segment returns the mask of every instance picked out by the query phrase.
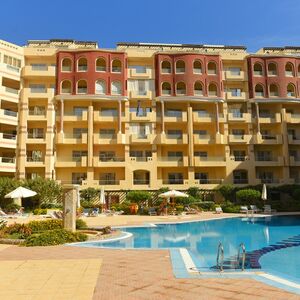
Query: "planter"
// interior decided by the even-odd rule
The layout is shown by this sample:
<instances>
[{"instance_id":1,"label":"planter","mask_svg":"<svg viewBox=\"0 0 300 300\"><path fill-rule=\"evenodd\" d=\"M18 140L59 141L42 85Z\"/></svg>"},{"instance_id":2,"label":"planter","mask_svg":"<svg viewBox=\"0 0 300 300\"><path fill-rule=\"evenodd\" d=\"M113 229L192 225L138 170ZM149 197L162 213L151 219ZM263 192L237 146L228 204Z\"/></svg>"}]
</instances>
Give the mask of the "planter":
<instances>
[{"instance_id":1,"label":"planter","mask_svg":"<svg viewBox=\"0 0 300 300\"><path fill-rule=\"evenodd\" d=\"M137 204L136 203L132 203L130 206L130 213L133 214L137 214L138 208L139 208Z\"/></svg>"}]
</instances>

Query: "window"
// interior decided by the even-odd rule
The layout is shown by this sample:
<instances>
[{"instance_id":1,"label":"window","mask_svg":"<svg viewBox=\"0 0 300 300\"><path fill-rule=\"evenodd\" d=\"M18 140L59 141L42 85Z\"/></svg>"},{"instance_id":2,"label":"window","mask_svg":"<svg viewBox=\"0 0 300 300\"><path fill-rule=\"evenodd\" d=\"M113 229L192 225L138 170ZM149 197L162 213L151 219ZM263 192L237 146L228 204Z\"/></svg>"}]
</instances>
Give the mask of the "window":
<instances>
[{"instance_id":1,"label":"window","mask_svg":"<svg viewBox=\"0 0 300 300\"><path fill-rule=\"evenodd\" d=\"M87 59L83 57L81 58L79 58L78 62L77 71L83 72L87 71L88 68L87 63Z\"/></svg>"},{"instance_id":2,"label":"window","mask_svg":"<svg viewBox=\"0 0 300 300\"><path fill-rule=\"evenodd\" d=\"M232 97L241 97L242 93L242 90L239 88L231 88L229 89L229 93L230 93Z\"/></svg>"},{"instance_id":3,"label":"window","mask_svg":"<svg viewBox=\"0 0 300 300\"><path fill-rule=\"evenodd\" d=\"M135 66L129 66L129 68L133 70L138 74L146 74L148 69L152 69L151 68L150 66L145 66L137 65Z\"/></svg>"},{"instance_id":4,"label":"window","mask_svg":"<svg viewBox=\"0 0 300 300\"><path fill-rule=\"evenodd\" d=\"M75 116L79 116L81 117L83 112L85 111L86 113L88 109L86 108L88 107L73 107L73 113Z\"/></svg>"},{"instance_id":5,"label":"window","mask_svg":"<svg viewBox=\"0 0 300 300\"><path fill-rule=\"evenodd\" d=\"M274 182L273 173L274 172L259 171L258 173L258 177L261 181L261 183L272 183Z\"/></svg>"},{"instance_id":6,"label":"window","mask_svg":"<svg viewBox=\"0 0 300 300\"><path fill-rule=\"evenodd\" d=\"M182 116L182 110L178 109L167 109L165 115L166 116L170 117L174 117L181 118Z\"/></svg>"},{"instance_id":7,"label":"window","mask_svg":"<svg viewBox=\"0 0 300 300\"><path fill-rule=\"evenodd\" d=\"M111 116L115 117L118 116L118 110L115 108L101 108L101 112L100 115L102 116L106 116L113 117Z\"/></svg>"},{"instance_id":8,"label":"window","mask_svg":"<svg viewBox=\"0 0 300 300\"><path fill-rule=\"evenodd\" d=\"M82 134L86 134L88 132L87 128L73 128L73 137L77 139L78 139L82 138Z\"/></svg>"},{"instance_id":9,"label":"window","mask_svg":"<svg viewBox=\"0 0 300 300\"><path fill-rule=\"evenodd\" d=\"M278 86L275 84L271 84L269 90L270 88L270 97L277 97L279 94L278 90Z\"/></svg>"},{"instance_id":10,"label":"window","mask_svg":"<svg viewBox=\"0 0 300 300\"><path fill-rule=\"evenodd\" d=\"M101 80L97 80L95 86L95 93L98 94L106 94L106 85L105 81Z\"/></svg>"},{"instance_id":11,"label":"window","mask_svg":"<svg viewBox=\"0 0 300 300\"><path fill-rule=\"evenodd\" d=\"M179 151L168 151L168 160L177 161L182 161L183 157L183 152Z\"/></svg>"},{"instance_id":12,"label":"window","mask_svg":"<svg viewBox=\"0 0 300 300\"><path fill-rule=\"evenodd\" d=\"M30 84L29 86L31 94L32 93L45 93L46 91L46 86L43 84Z\"/></svg>"},{"instance_id":13,"label":"window","mask_svg":"<svg viewBox=\"0 0 300 300\"><path fill-rule=\"evenodd\" d=\"M208 65L208 75L216 75L217 73L217 67L215 62L209 62Z\"/></svg>"},{"instance_id":14,"label":"window","mask_svg":"<svg viewBox=\"0 0 300 300\"><path fill-rule=\"evenodd\" d=\"M167 133L167 138L174 139L182 139L182 131L180 130L168 130Z\"/></svg>"},{"instance_id":15,"label":"window","mask_svg":"<svg viewBox=\"0 0 300 300\"><path fill-rule=\"evenodd\" d=\"M42 162L43 160L43 155L42 151L38 150L33 150L31 151L27 151L27 161L38 162Z\"/></svg>"},{"instance_id":16,"label":"window","mask_svg":"<svg viewBox=\"0 0 300 300\"><path fill-rule=\"evenodd\" d=\"M96 61L96 71L99 72L105 72L106 70L106 62L104 58L98 58Z\"/></svg>"},{"instance_id":17,"label":"window","mask_svg":"<svg viewBox=\"0 0 300 300\"><path fill-rule=\"evenodd\" d=\"M186 86L184 82L180 82L176 84L176 94L179 95L186 95Z\"/></svg>"},{"instance_id":18,"label":"window","mask_svg":"<svg viewBox=\"0 0 300 300\"><path fill-rule=\"evenodd\" d=\"M277 74L277 65L274 63L269 63L268 66L268 76L276 76Z\"/></svg>"},{"instance_id":19,"label":"window","mask_svg":"<svg viewBox=\"0 0 300 300\"><path fill-rule=\"evenodd\" d=\"M99 183L102 184L108 185L111 184L116 184L116 174L114 173L104 173L100 174L100 179Z\"/></svg>"},{"instance_id":20,"label":"window","mask_svg":"<svg viewBox=\"0 0 300 300\"><path fill-rule=\"evenodd\" d=\"M108 139L107 138L111 139L115 137L115 129L111 128L113 129L100 129L100 138L104 138Z\"/></svg>"},{"instance_id":21,"label":"window","mask_svg":"<svg viewBox=\"0 0 300 300\"><path fill-rule=\"evenodd\" d=\"M170 74L171 72L171 63L168 61L163 61L161 65L161 72L164 74Z\"/></svg>"},{"instance_id":22,"label":"window","mask_svg":"<svg viewBox=\"0 0 300 300\"><path fill-rule=\"evenodd\" d=\"M243 113L241 109L242 108L232 108L231 107L230 112L234 118L243 118Z\"/></svg>"},{"instance_id":23,"label":"window","mask_svg":"<svg viewBox=\"0 0 300 300\"><path fill-rule=\"evenodd\" d=\"M237 67L230 67L232 68L228 68L228 72L232 75L236 76L240 76L241 72L241 68Z\"/></svg>"},{"instance_id":24,"label":"window","mask_svg":"<svg viewBox=\"0 0 300 300\"><path fill-rule=\"evenodd\" d=\"M122 69L122 64L120 60L116 59L112 61L112 72L115 73L121 73Z\"/></svg>"},{"instance_id":25,"label":"window","mask_svg":"<svg viewBox=\"0 0 300 300\"><path fill-rule=\"evenodd\" d=\"M193 73L196 74L202 74L202 65L201 61L197 60L195 60L193 64Z\"/></svg>"},{"instance_id":26,"label":"window","mask_svg":"<svg viewBox=\"0 0 300 300\"><path fill-rule=\"evenodd\" d=\"M171 87L170 83L166 82L163 82L162 85L162 95L168 96L166 95L171 95Z\"/></svg>"},{"instance_id":27,"label":"window","mask_svg":"<svg viewBox=\"0 0 300 300\"><path fill-rule=\"evenodd\" d=\"M207 159L208 155L209 154L205 151L195 151L194 154L195 157L199 157L205 159L203 160Z\"/></svg>"},{"instance_id":28,"label":"window","mask_svg":"<svg viewBox=\"0 0 300 300\"><path fill-rule=\"evenodd\" d=\"M62 72L68 72L72 71L72 60L68 58L64 58L62 61Z\"/></svg>"},{"instance_id":29,"label":"window","mask_svg":"<svg viewBox=\"0 0 300 300\"><path fill-rule=\"evenodd\" d=\"M300 75L300 63L298 66L298 78Z\"/></svg>"},{"instance_id":30,"label":"window","mask_svg":"<svg viewBox=\"0 0 300 300\"><path fill-rule=\"evenodd\" d=\"M287 87L287 96L290 97L296 97L295 88L294 84L290 83L289 83Z\"/></svg>"},{"instance_id":31,"label":"window","mask_svg":"<svg viewBox=\"0 0 300 300\"><path fill-rule=\"evenodd\" d=\"M121 83L118 81L114 81L113 83L112 81L111 88L111 94L114 95L121 95L122 91Z\"/></svg>"},{"instance_id":32,"label":"window","mask_svg":"<svg viewBox=\"0 0 300 300\"><path fill-rule=\"evenodd\" d=\"M150 133L151 135L152 129L150 124L140 123L131 123L129 129L131 134L133 134L137 136L137 138L143 139L147 138L147 137Z\"/></svg>"},{"instance_id":33,"label":"window","mask_svg":"<svg viewBox=\"0 0 300 300\"><path fill-rule=\"evenodd\" d=\"M79 162L81 162L81 158L83 157L87 157L88 155L87 151L72 151L72 161Z\"/></svg>"},{"instance_id":34,"label":"window","mask_svg":"<svg viewBox=\"0 0 300 300\"><path fill-rule=\"evenodd\" d=\"M203 96L203 87L201 82L197 81L196 83L195 81L194 88L194 95L197 96Z\"/></svg>"},{"instance_id":35,"label":"window","mask_svg":"<svg viewBox=\"0 0 300 300\"><path fill-rule=\"evenodd\" d=\"M47 64L31 64L31 69L34 71L47 71L48 69L48 68Z\"/></svg>"},{"instance_id":36,"label":"window","mask_svg":"<svg viewBox=\"0 0 300 300\"><path fill-rule=\"evenodd\" d=\"M181 60L180 60L176 62L176 73L185 73L185 62Z\"/></svg>"},{"instance_id":37,"label":"window","mask_svg":"<svg viewBox=\"0 0 300 300\"><path fill-rule=\"evenodd\" d=\"M72 173L72 184L82 184L82 181L86 180L87 176L87 174L85 173Z\"/></svg>"},{"instance_id":38,"label":"window","mask_svg":"<svg viewBox=\"0 0 300 300\"><path fill-rule=\"evenodd\" d=\"M29 106L29 115L45 115L45 107L43 106Z\"/></svg>"},{"instance_id":39,"label":"window","mask_svg":"<svg viewBox=\"0 0 300 300\"><path fill-rule=\"evenodd\" d=\"M79 80L77 83L77 93L80 94L86 94L87 92L87 84L86 80Z\"/></svg>"},{"instance_id":40,"label":"window","mask_svg":"<svg viewBox=\"0 0 300 300\"><path fill-rule=\"evenodd\" d=\"M181 173L168 173L168 183L171 184L183 184L183 174Z\"/></svg>"},{"instance_id":41,"label":"window","mask_svg":"<svg viewBox=\"0 0 300 300\"><path fill-rule=\"evenodd\" d=\"M198 182L201 184L207 184L209 183L209 179L207 178L209 178L208 173L197 172L196 174L195 172L195 179L200 181Z\"/></svg>"},{"instance_id":42,"label":"window","mask_svg":"<svg viewBox=\"0 0 300 300\"><path fill-rule=\"evenodd\" d=\"M245 161L246 153L244 150L234 150L233 152L234 160L237 161Z\"/></svg>"},{"instance_id":43,"label":"window","mask_svg":"<svg viewBox=\"0 0 300 300\"><path fill-rule=\"evenodd\" d=\"M232 134L234 139L244 139L245 131L246 130L240 129L232 129Z\"/></svg>"},{"instance_id":44,"label":"window","mask_svg":"<svg viewBox=\"0 0 300 300\"><path fill-rule=\"evenodd\" d=\"M6 64L15 68L18 68L18 70L21 66L21 60L13 57L12 56L4 55L3 60L4 64Z\"/></svg>"},{"instance_id":45,"label":"window","mask_svg":"<svg viewBox=\"0 0 300 300\"><path fill-rule=\"evenodd\" d=\"M261 84L257 84L255 87L255 97L264 97L264 89L262 85Z\"/></svg>"},{"instance_id":46,"label":"window","mask_svg":"<svg viewBox=\"0 0 300 300\"><path fill-rule=\"evenodd\" d=\"M61 93L66 94L70 94L72 91L72 86L71 81L67 80L63 80L65 81L62 81L61 86Z\"/></svg>"},{"instance_id":47,"label":"window","mask_svg":"<svg viewBox=\"0 0 300 300\"><path fill-rule=\"evenodd\" d=\"M42 128L28 128L28 138L38 139L43 138L44 138L44 129Z\"/></svg>"},{"instance_id":48,"label":"window","mask_svg":"<svg viewBox=\"0 0 300 300\"><path fill-rule=\"evenodd\" d=\"M218 91L217 86L215 83L210 83L208 89L208 95L214 97L218 95Z\"/></svg>"},{"instance_id":49,"label":"window","mask_svg":"<svg viewBox=\"0 0 300 300\"><path fill-rule=\"evenodd\" d=\"M114 151L100 151L99 154L99 160L105 162L110 161L114 161L116 160L116 156Z\"/></svg>"},{"instance_id":50,"label":"window","mask_svg":"<svg viewBox=\"0 0 300 300\"><path fill-rule=\"evenodd\" d=\"M294 67L292 63L288 62L285 66L285 76L289 77L293 77L294 75Z\"/></svg>"},{"instance_id":51,"label":"window","mask_svg":"<svg viewBox=\"0 0 300 300\"><path fill-rule=\"evenodd\" d=\"M246 170L237 170L233 171L233 183L236 184L247 184L248 182L248 174Z\"/></svg>"},{"instance_id":52,"label":"window","mask_svg":"<svg viewBox=\"0 0 300 300\"><path fill-rule=\"evenodd\" d=\"M259 161L272 161L272 152L270 151L257 151L256 156L256 160Z\"/></svg>"},{"instance_id":53,"label":"window","mask_svg":"<svg viewBox=\"0 0 300 300\"><path fill-rule=\"evenodd\" d=\"M262 64L258 63L255 63L254 66L253 71L254 69L254 76L261 76L263 75L263 71Z\"/></svg>"},{"instance_id":54,"label":"window","mask_svg":"<svg viewBox=\"0 0 300 300\"><path fill-rule=\"evenodd\" d=\"M199 136L199 139L207 139L209 136L207 130L194 130L194 131L193 133Z\"/></svg>"}]
</instances>

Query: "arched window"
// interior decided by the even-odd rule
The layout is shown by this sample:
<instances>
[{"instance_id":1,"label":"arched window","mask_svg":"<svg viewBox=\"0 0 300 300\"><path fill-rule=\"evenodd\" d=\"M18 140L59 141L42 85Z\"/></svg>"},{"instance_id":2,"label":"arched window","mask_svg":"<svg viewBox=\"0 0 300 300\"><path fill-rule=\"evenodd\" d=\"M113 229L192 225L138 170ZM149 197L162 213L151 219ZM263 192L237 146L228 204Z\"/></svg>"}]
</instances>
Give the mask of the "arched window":
<instances>
[{"instance_id":1,"label":"arched window","mask_svg":"<svg viewBox=\"0 0 300 300\"><path fill-rule=\"evenodd\" d=\"M119 81L115 81L111 83L111 94L114 95L121 95L122 93L122 87L120 82Z\"/></svg>"},{"instance_id":2,"label":"arched window","mask_svg":"<svg viewBox=\"0 0 300 300\"><path fill-rule=\"evenodd\" d=\"M257 76L261 76L263 75L263 71L262 64L259 63L255 63L254 66L253 71L254 69L254 75Z\"/></svg>"},{"instance_id":3,"label":"arched window","mask_svg":"<svg viewBox=\"0 0 300 300\"><path fill-rule=\"evenodd\" d=\"M211 75L216 75L217 73L217 66L215 62L209 62L208 65L208 74Z\"/></svg>"},{"instance_id":4,"label":"arched window","mask_svg":"<svg viewBox=\"0 0 300 300\"><path fill-rule=\"evenodd\" d=\"M195 60L193 64L193 73L196 74L202 74L202 65L201 61L197 60Z\"/></svg>"},{"instance_id":5,"label":"arched window","mask_svg":"<svg viewBox=\"0 0 300 300\"><path fill-rule=\"evenodd\" d=\"M83 57L79 59L78 62L77 70L80 71L87 71L87 59Z\"/></svg>"},{"instance_id":6,"label":"arched window","mask_svg":"<svg viewBox=\"0 0 300 300\"><path fill-rule=\"evenodd\" d=\"M298 77L300 77L300 63L298 66Z\"/></svg>"},{"instance_id":7,"label":"arched window","mask_svg":"<svg viewBox=\"0 0 300 300\"><path fill-rule=\"evenodd\" d=\"M181 60L180 60L176 62L176 73L185 73L185 62Z\"/></svg>"},{"instance_id":8,"label":"arched window","mask_svg":"<svg viewBox=\"0 0 300 300\"><path fill-rule=\"evenodd\" d=\"M286 62L285 69L285 75L289 77L293 77L294 75L294 68L292 63L288 62L287 64Z\"/></svg>"},{"instance_id":9,"label":"arched window","mask_svg":"<svg viewBox=\"0 0 300 300\"><path fill-rule=\"evenodd\" d=\"M218 91L217 86L215 83L210 83L208 89L208 95L211 96L216 96L218 95Z\"/></svg>"},{"instance_id":10,"label":"arched window","mask_svg":"<svg viewBox=\"0 0 300 300\"><path fill-rule=\"evenodd\" d=\"M278 90L278 86L275 84L271 84L269 89L270 91L270 97L277 97L279 94Z\"/></svg>"},{"instance_id":11,"label":"arched window","mask_svg":"<svg viewBox=\"0 0 300 300\"><path fill-rule=\"evenodd\" d=\"M277 74L277 65L274 63L269 63L268 66L268 76L276 76Z\"/></svg>"},{"instance_id":12,"label":"arched window","mask_svg":"<svg viewBox=\"0 0 300 300\"><path fill-rule=\"evenodd\" d=\"M295 87L294 84L290 83L289 83L287 87L287 96L290 97L295 97L296 95L295 91Z\"/></svg>"},{"instance_id":13,"label":"arched window","mask_svg":"<svg viewBox=\"0 0 300 300\"><path fill-rule=\"evenodd\" d=\"M121 73L122 68L122 64L120 60L116 59L112 61L112 72L117 73Z\"/></svg>"},{"instance_id":14,"label":"arched window","mask_svg":"<svg viewBox=\"0 0 300 300\"><path fill-rule=\"evenodd\" d=\"M98 58L96 61L96 71L99 72L105 72L106 70L106 62L104 58Z\"/></svg>"},{"instance_id":15,"label":"arched window","mask_svg":"<svg viewBox=\"0 0 300 300\"><path fill-rule=\"evenodd\" d=\"M87 92L87 84L86 80L79 80L77 83L77 93L80 94L86 94Z\"/></svg>"},{"instance_id":16,"label":"arched window","mask_svg":"<svg viewBox=\"0 0 300 300\"><path fill-rule=\"evenodd\" d=\"M70 94L72 91L72 86L70 81L68 80L64 80L63 82L62 80L61 87L61 93L66 94Z\"/></svg>"},{"instance_id":17,"label":"arched window","mask_svg":"<svg viewBox=\"0 0 300 300\"><path fill-rule=\"evenodd\" d=\"M179 95L185 95L186 93L186 84L183 82L178 82L176 85L176 94Z\"/></svg>"},{"instance_id":18,"label":"arched window","mask_svg":"<svg viewBox=\"0 0 300 300\"><path fill-rule=\"evenodd\" d=\"M95 86L95 93L98 94L106 94L106 85L105 81L101 80L97 80Z\"/></svg>"},{"instance_id":19,"label":"arched window","mask_svg":"<svg viewBox=\"0 0 300 300\"><path fill-rule=\"evenodd\" d=\"M67 58L64 58L62 61L62 71L64 72L68 72L72 71L72 63L71 59Z\"/></svg>"},{"instance_id":20,"label":"arched window","mask_svg":"<svg viewBox=\"0 0 300 300\"><path fill-rule=\"evenodd\" d=\"M262 85L261 84L257 84L255 87L255 97L264 97L264 89Z\"/></svg>"},{"instance_id":21,"label":"arched window","mask_svg":"<svg viewBox=\"0 0 300 300\"><path fill-rule=\"evenodd\" d=\"M171 72L171 63L168 61L163 61L161 65L161 73L166 74L170 74Z\"/></svg>"},{"instance_id":22,"label":"arched window","mask_svg":"<svg viewBox=\"0 0 300 300\"><path fill-rule=\"evenodd\" d=\"M163 82L162 85L162 95L171 95L171 86L169 82Z\"/></svg>"},{"instance_id":23,"label":"arched window","mask_svg":"<svg viewBox=\"0 0 300 300\"><path fill-rule=\"evenodd\" d=\"M196 81L198 82L195 82L194 87L194 95L197 96L203 96L203 87L201 82L200 81Z\"/></svg>"}]
</instances>

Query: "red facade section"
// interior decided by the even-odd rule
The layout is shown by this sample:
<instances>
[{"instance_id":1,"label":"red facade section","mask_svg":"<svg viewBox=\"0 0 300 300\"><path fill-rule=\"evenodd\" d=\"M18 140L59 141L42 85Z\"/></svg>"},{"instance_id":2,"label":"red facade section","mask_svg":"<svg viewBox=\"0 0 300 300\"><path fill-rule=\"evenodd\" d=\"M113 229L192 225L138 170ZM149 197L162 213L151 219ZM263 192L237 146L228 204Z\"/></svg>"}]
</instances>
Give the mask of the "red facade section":
<instances>
[{"instance_id":1,"label":"red facade section","mask_svg":"<svg viewBox=\"0 0 300 300\"><path fill-rule=\"evenodd\" d=\"M56 94L62 94L61 85L64 80L69 80L72 85L71 95L76 95L77 89L76 91L77 82L82 79L87 81L87 94L95 94L95 84L97 80L101 80L105 82L106 86L106 95L111 95L111 82L117 81L121 83L121 96L127 96L127 58L126 53L99 51L78 51L74 52L64 51L59 51L57 54L57 71ZM71 59L72 64L71 71L62 71L62 63L65 57ZM102 58L106 61L105 71L96 71L96 61L98 58ZM79 58L86 58L87 62L87 71L79 71L77 67ZM115 60L121 60L121 72L112 72L112 62Z\"/></svg>"},{"instance_id":2,"label":"red facade section","mask_svg":"<svg viewBox=\"0 0 300 300\"><path fill-rule=\"evenodd\" d=\"M289 98L287 91L288 85L290 84L294 85L295 89L295 98L300 98L300 58L286 57L280 57L268 56L266 57L256 56L249 57L247 62L248 66L249 94L250 99L256 97L255 90L256 84L261 84L264 89L264 98L274 97L274 95L271 95L270 86L275 84L278 88L278 97ZM255 74L254 66L258 64L262 65L262 75ZM290 73L286 71L287 63L292 69L292 75L288 74ZM275 65L276 75L274 70Z\"/></svg>"},{"instance_id":3,"label":"red facade section","mask_svg":"<svg viewBox=\"0 0 300 300\"><path fill-rule=\"evenodd\" d=\"M155 60L156 88L156 96L162 96L162 85L165 81L171 84L171 92L170 96L176 96L176 84L180 82L184 82L186 86L186 96L194 96L194 84L197 82L201 82L203 89L203 96L208 98L208 88L211 83L214 83L217 87L217 95L215 96L221 97L223 96L222 73L222 66L221 57L217 55L189 54L179 54L156 54ZM163 74L162 69L162 64L165 60L171 63L171 74ZM185 72L180 74L176 72L176 62L183 61L185 64ZM194 64L195 60L201 62L202 68L202 74L194 73ZM216 74L208 74L208 66L210 62L215 63L216 67Z\"/></svg>"}]
</instances>

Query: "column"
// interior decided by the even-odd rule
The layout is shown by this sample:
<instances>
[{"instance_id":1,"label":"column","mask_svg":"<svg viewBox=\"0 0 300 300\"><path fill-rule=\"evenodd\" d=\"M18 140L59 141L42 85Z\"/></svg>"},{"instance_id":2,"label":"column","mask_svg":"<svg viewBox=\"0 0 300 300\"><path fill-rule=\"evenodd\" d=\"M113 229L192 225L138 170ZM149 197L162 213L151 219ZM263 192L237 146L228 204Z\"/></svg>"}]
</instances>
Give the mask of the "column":
<instances>
[{"instance_id":1,"label":"column","mask_svg":"<svg viewBox=\"0 0 300 300\"><path fill-rule=\"evenodd\" d=\"M122 133L122 126L121 128L122 122L122 105L121 101L118 101L118 133Z\"/></svg>"},{"instance_id":2,"label":"column","mask_svg":"<svg viewBox=\"0 0 300 300\"><path fill-rule=\"evenodd\" d=\"M261 134L260 133L260 129L259 116L259 107L258 103L255 103L256 114L257 120L257 133Z\"/></svg>"},{"instance_id":3,"label":"column","mask_svg":"<svg viewBox=\"0 0 300 300\"><path fill-rule=\"evenodd\" d=\"M88 167L92 167L93 165L93 106L91 103L88 108Z\"/></svg>"},{"instance_id":4,"label":"column","mask_svg":"<svg viewBox=\"0 0 300 300\"><path fill-rule=\"evenodd\" d=\"M164 103L165 102L161 101L161 121L162 129L162 133L165 133L165 129L164 118Z\"/></svg>"},{"instance_id":5,"label":"column","mask_svg":"<svg viewBox=\"0 0 300 300\"><path fill-rule=\"evenodd\" d=\"M219 111L218 102L215 103L216 107L216 126L217 134L221 133L220 132L219 121Z\"/></svg>"},{"instance_id":6,"label":"column","mask_svg":"<svg viewBox=\"0 0 300 300\"><path fill-rule=\"evenodd\" d=\"M64 128L63 116L64 118L64 101L65 100L61 99L61 108L60 123L60 131L62 134L64 130L63 126Z\"/></svg>"},{"instance_id":7,"label":"column","mask_svg":"<svg viewBox=\"0 0 300 300\"><path fill-rule=\"evenodd\" d=\"M188 127L188 150L189 162L189 166L193 166L194 164L194 153L193 128L193 112L192 108L189 103L188 106Z\"/></svg>"}]
</instances>

